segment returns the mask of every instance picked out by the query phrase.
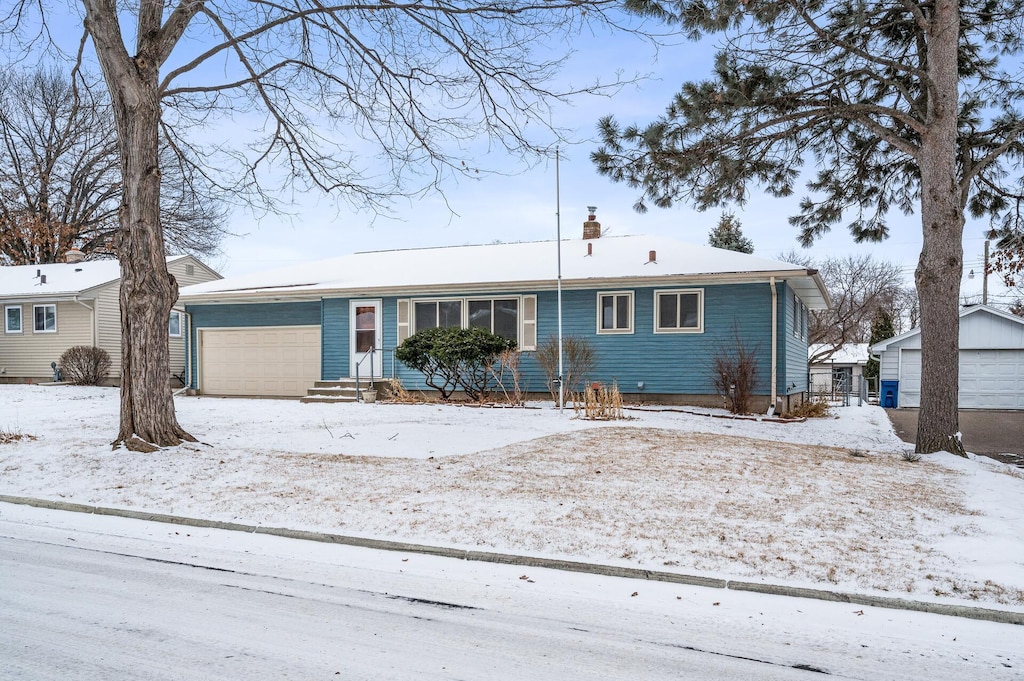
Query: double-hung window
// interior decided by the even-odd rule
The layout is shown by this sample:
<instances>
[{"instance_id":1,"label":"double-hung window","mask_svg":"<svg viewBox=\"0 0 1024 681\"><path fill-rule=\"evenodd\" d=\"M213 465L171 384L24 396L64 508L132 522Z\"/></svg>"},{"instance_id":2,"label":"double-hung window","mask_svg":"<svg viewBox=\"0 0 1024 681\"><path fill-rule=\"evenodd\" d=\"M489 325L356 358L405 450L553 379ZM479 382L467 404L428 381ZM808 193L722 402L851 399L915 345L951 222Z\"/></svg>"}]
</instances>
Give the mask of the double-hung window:
<instances>
[{"instance_id":1,"label":"double-hung window","mask_svg":"<svg viewBox=\"0 0 1024 681\"><path fill-rule=\"evenodd\" d=\"M33 306L34 326L34 332L41 333L55 333L57 330L57 325L56 304L42 304Z\"/></svg>"},{"instance_id":2,"label":"double-hung window","mask_svg":"<svg viewBox=\"0 0 1024 681\"><path fill-rule=\"evenodd\" d=\"M698 333L703 332L703 289L687 289L682 290L656 291L655 296L655 333Z\"/></svg>"},{"instance_id":3,"label":"double-hung window","mask_svg":"<svg viewBox=\"0 0 1024 681\"><path fill-rule=\"evenodd\" d=\"M598 294L598 326L597 330L598 334L633 333L633 292L629 292L611 292Z\"/></svg>"},{"instance_id":4,"label":"double-hung window","mask_svg":"<svg viewBox=\"0 0 1024 681\"><path fill-rule=\"evenodd\" d=\"M5 306L5 333L22 333L23 329L22 314L22 309L20 305L17 306Z\"/></svg>"}]
</instances>

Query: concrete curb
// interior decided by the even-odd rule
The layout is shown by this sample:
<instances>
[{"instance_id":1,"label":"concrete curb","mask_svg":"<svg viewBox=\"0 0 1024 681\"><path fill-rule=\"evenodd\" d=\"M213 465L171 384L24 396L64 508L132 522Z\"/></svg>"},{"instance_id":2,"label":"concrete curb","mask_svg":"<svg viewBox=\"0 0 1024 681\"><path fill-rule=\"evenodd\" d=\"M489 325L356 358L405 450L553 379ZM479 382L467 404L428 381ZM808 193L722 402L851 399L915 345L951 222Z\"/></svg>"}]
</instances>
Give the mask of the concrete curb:
<instances>
[{"instance_id":1,"label":"concrete curb","mask_svg":"<svg viewBox=\"0 0 1024 681\"><path fill-rule=\"evenodd\" d=\"M874 607L905 610L988 621L1007 624L1024 625L1024 612L1018 612L961 605L936 603L897 598L752 582L739 581L651 570L491 552L485 552L357 537L312 531L296 530L194 518L16 496L0 495L0 502L56 510L110 516L195 527L225 530L389 551L421 554L472 561L506 564L705 587L844 603Z\"/></svg>"}]
</instances>

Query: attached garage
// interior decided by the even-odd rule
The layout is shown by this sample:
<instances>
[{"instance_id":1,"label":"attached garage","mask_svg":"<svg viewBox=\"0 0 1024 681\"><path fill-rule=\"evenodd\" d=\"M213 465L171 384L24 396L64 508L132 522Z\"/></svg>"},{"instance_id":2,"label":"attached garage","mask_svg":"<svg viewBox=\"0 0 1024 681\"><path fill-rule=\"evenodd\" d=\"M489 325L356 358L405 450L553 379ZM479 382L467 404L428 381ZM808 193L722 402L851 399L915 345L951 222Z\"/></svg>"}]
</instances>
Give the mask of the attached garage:
<instances>
[{"instance_id":1,"label":"attached garage","mask_svg":"<svg viewBox=\"0 0 1024 681\"><path fill-rule=\"evenodd\" d=\"M962 311L960 321L959 404L960 409L1024 409L1024 320L999 310L983 306L975 306ZM880 380L898 381L898 403L900 407L919 407L921 386L921 349L920 329L909 332L872 346L871 351L880 358Z\"/></svg>"},{"instance_id":2,"label":"attached garage","mask_svg":"<svg viewBox=\"0 0 1024 681\"><path fill-rule=\"evenodd\" d=\"M320 326L282 326L215 329L201 329L198 334L199 386L202 393L211 395L280 396L303 396L321 376Z\"/></svg>"}]
</instances>

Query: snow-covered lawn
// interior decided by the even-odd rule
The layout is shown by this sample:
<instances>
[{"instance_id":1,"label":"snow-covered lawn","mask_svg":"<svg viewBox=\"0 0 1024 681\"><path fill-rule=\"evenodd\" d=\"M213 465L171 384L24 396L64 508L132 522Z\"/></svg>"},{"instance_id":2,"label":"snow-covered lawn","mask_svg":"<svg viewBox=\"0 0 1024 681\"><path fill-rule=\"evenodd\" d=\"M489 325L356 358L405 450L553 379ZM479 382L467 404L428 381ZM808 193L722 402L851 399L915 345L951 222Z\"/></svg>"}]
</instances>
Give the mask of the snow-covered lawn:
<instances>
[{"instance_id":1,"label":"snow-covered lawn","mask_svg":"<svg viewBox=\"0 0 1024 681\"><path fill-rule=\"evenodd\" d=\"M652 569L943 600L975 600L1024 608L1024 474L983 457L966 460L946 454L930 455L913 464L902 459L911 446L898 441L882 409L867 406L836 409L831 417L795 423L722 419L694 413L629 411L634 420L596 423L581 420L543 404L533 409L484 409L442 405L304 404L294 401L181 397L176 400L180 423L203 442L147 455L109 448L116 431L118 395L115 389L1 385L0 434L23 436L0 445L0 493L403 541L645 567Z\"/></svg>"}]
</instances>

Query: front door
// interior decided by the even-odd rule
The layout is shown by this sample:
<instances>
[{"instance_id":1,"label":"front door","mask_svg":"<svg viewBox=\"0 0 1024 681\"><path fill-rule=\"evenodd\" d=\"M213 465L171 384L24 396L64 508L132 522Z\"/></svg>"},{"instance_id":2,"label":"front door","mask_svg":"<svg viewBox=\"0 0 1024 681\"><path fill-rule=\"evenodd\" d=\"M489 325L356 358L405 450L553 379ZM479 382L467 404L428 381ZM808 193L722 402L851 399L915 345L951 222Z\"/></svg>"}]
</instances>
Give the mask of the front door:
<instances>
[{"instance_id":1,"label":"front door","mask_svg":"<svg viewBox=\"0 0 1024 681\"><path fill-rule=\"evenodd\" d=\"M369 378L371 375L376 378L382 377L383 360L381 338L381 300L351 300L350 305L350 376L354 378L357 374L361 378ZM371 350L375 351L371 358Z\"/></svg>"}]
</instances>

